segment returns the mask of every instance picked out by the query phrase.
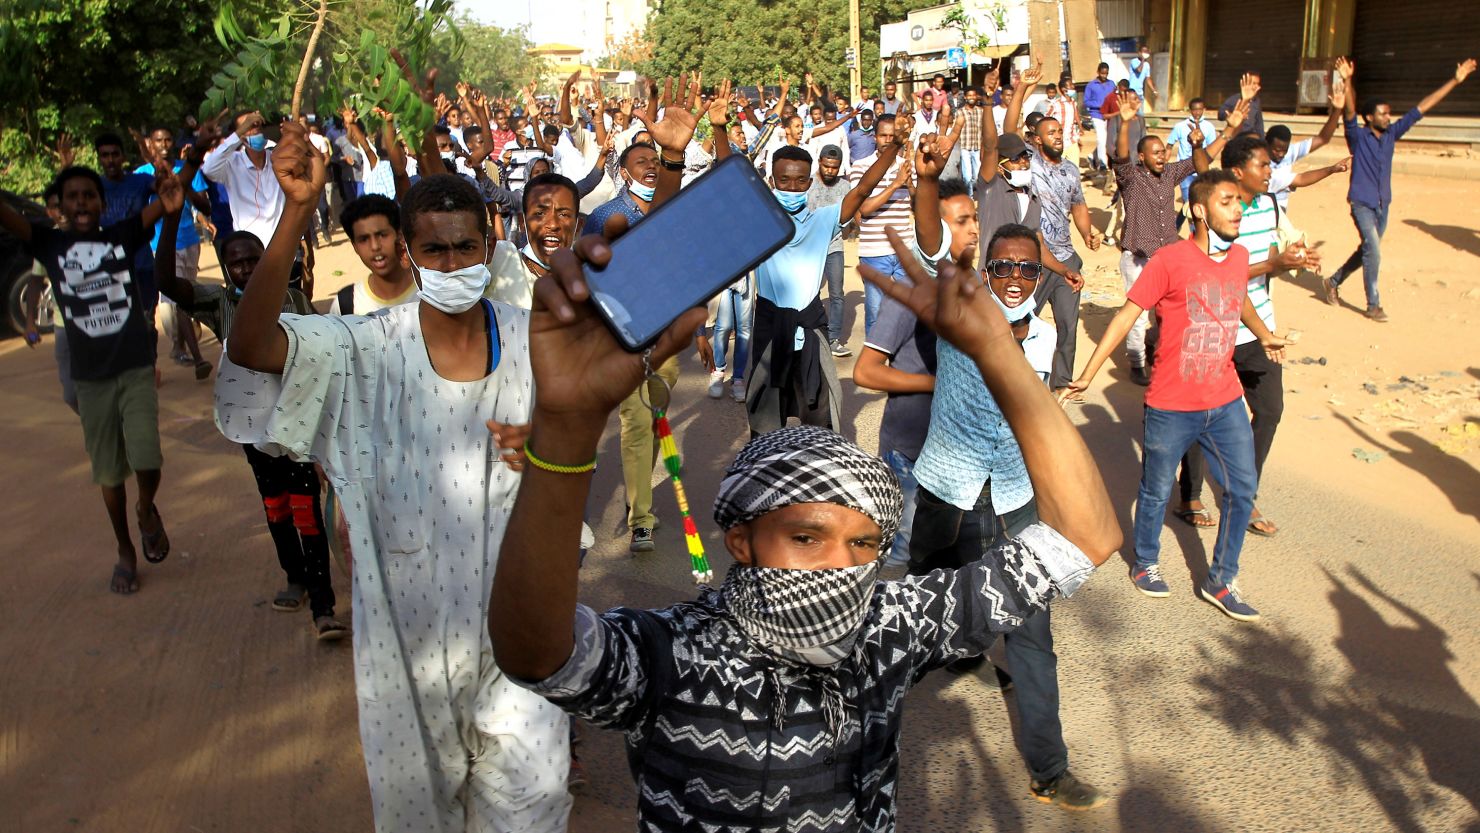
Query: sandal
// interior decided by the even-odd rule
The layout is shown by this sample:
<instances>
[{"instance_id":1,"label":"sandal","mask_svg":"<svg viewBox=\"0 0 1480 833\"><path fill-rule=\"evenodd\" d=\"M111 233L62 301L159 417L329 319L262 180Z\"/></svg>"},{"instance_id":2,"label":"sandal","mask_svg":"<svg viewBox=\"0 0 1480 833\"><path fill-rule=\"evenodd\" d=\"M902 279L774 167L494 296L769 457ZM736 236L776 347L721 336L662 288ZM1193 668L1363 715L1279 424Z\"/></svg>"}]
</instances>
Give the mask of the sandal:
<instances>
[{"instance_id":1,"label":"sandal","mask_svg":"<svg viewBox=\"0 0 1480 833\"><path fill-rule=\"evenodd\" d=\"M306 588L299 585L291 585L278 592L271 603L272 609L282 612L296 612L300 610L307 593Z\"/></svg>"},{"instance_id":2,"label":"sandal","mask_svg":"<svg viewBox=\"0 0 1480 833\"><path fill-rule=\"evenodd\" d=\"M208 378L213 368L212 362L202 360L194 364L195 376L196 380L204 380Z\"/></svg>"},{"instance_id":3,"label":"sandal","mask_svg":"<svg viewBox=\"0 0 1480 833\"><path fill-rule=\"evenodd\" d=\"M136 592L139 588L136 571L125 567L120 564L115 564L110 582L110 591L120 595L130 595ZM118 583L120 579L126 582L125 589L118 589Z\"/></svg>"},{"instance_id":4,"label":"sandal","mask_svg":"<svg viewBox=\"0 0 1480 833\"><path fill-rule=\"evenodd\" d=\"M317 632L317 640L322 641L339 641L349 634L349 628L331 616L320 616L315 619L315 625Z\"/></svg>"},{"instance_id":5,"label":"sandal","mask_svg":"<svg viewBox=\"0 0 1480 833\"><path fill-rule=\"evenodd\" d=\"M155 532L151 533L145 531L140 523L140 530L141 540L146 561L153 564L162 563L170 553L170 541L163 524L162 518L157 507L152 505L151 508L157 528Z\"/></svg>"},{"instance_id":6,"label":"sandal","mask_svg":"<svg viewBox=\"0 0 1480 833\"><path fill-rule=\"evenodd\" d=\"M1194 528L1212 528L1217 526L1210 513L1205 507L1200 509L1182 509L1173 512L1176 517Z\"/></svg>"},{"instance_id":7,"label":"sandal","mask_svg":"<svg viewBox=\"0 0 1480 833\"><path fill-rule=\"evenodd\" d=\"M1262 537L1274 537L1279 531L1277 526L1262 515L1251 518L1247 529L1248 532ZM1260 528L1258 524L1264 524L1267 528Z\"/></svg>"}]
</instances>

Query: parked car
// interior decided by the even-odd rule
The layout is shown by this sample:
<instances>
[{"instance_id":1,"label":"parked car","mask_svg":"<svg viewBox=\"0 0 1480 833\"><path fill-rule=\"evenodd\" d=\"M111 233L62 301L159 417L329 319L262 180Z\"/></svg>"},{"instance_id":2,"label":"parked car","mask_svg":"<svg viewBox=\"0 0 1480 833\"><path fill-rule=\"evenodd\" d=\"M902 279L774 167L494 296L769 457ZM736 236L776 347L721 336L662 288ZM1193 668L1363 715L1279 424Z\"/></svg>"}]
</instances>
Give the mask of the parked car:
<instances>
[{"instance_id":1,"label":"parked car","mask_svg":"<svg viewBox=\"0 0 1480 833\"><path fill-rule=\"evenodd\" d=\"M19 336L25 330L23 296L31 270L32 258L20 241L0 227L0 297L4 300L3 319L0 323L0 328ZM50 225L44 206L1 190L0 197L32 222ZM45 332L50 330L51 316L43 309L40 316L40 329Z\"/></svg>"}]
</instances>

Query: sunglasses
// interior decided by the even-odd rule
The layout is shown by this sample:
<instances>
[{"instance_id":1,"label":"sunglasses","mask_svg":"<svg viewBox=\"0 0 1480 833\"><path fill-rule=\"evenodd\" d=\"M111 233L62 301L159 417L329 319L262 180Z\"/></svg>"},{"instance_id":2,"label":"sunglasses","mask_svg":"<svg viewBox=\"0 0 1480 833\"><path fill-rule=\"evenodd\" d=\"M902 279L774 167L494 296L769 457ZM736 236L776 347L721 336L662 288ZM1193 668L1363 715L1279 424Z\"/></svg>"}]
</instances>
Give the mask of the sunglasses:
<instances>
[{"instance_id":1,"label":"sunglasses","mask_svg":"<svg viewBox=\"0 0 1480 833\"><path fill-rule=\"evenodd\" d=\"M1041 263L1030 261L1016 261L1004 259L987 260L986 270L991 276L1000 279L1011 277L1015 270L1024 280L1035 281L1039 279L1044 268Z\"/></svg>"}]
</instances>

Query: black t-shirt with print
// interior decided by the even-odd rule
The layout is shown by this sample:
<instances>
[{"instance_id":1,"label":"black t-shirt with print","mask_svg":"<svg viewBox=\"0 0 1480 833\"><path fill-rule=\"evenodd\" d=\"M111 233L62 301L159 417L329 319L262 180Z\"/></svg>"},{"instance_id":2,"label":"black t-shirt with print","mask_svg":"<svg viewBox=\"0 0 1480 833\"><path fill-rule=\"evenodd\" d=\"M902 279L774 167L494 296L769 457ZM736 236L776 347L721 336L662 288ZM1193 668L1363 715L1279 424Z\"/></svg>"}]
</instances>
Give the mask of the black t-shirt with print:
<instances>
[{"instance_id":1,"label":"black t-shirt with print","mask_svg":"<svg viewBox=\"0 0 1480 833\"><path fill-rule=\"evenodd\" d=\"M126 370L154 365L156 340L146 288L132 270L135 255L141 247L147 248L152 235L136 215L92 233L79 233L40 227L33 229L31 253L45 267L53 287L53 293L64 320L70 349L72 378L89 381L111 379Z\"/></svg>"}]
</instances>

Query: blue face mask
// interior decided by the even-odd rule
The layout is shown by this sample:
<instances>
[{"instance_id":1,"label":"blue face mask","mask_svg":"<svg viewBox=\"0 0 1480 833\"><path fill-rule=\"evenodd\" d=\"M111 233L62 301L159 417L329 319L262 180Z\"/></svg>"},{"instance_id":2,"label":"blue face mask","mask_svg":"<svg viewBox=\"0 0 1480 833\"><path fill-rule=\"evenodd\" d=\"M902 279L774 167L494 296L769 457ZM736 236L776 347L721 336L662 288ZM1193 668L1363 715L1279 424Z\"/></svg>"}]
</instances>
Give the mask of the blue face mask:
<instances>
[{"instance_id":1,"label":"blue face mask","mask_svg":"<svg viewBox=\"0 0 1480 833\"><path fill-rule=\"evenodd\" d=\"M630 180L626 182L628 190L631 194L645 202L651 202L655 193L655 187L646 185L634 180Z\"/></svg>"},{"instance_id":2,"label":"blue face mask","mask_svg":"<svg viewBox=\"0 0 1480 833\"><path fill-rule=\"evenodd\" d=\"M807 194L804 192L792 192L773 189L773 193L784 209L792 214L797 214L806 207L807 199Z\"/></svg>"},{"instance_id":3,"label":"blue face mask","mask_svg":"<svg viewBox=\"0 0 1480 833\"><path fill-rule=\"evenodd\" d=\"M266 136L260 133L252 135L246 137L245 141L247 146L252 150L261 152L266 149L268 140Z\"/></svg>"}]
</instances>

